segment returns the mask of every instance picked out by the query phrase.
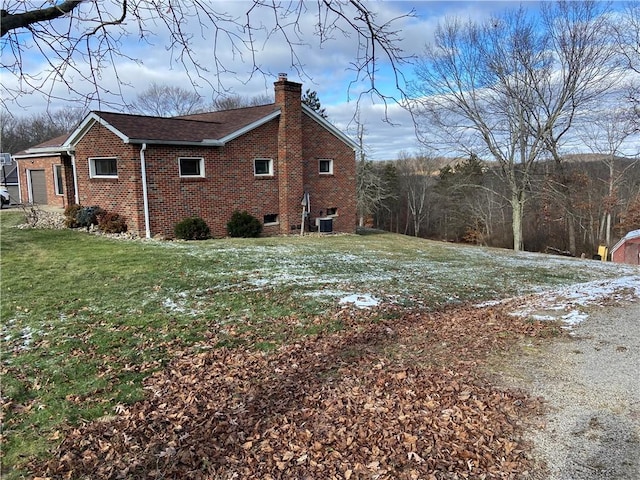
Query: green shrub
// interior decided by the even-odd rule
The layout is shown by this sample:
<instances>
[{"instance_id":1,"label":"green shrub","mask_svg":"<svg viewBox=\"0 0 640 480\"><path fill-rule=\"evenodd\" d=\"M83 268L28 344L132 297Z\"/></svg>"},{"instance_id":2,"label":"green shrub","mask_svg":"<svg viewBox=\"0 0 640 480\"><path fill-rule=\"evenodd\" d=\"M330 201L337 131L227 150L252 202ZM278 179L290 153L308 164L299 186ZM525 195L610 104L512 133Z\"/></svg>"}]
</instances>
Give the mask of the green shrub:
<instances>
[{"instance_id":1,"label":"green shrub","mask_svg":"<svg viewBox=\"0 0 640 480\"><path fill-rule=\"evenodd\" d=\"M262 225L260 221L246 211L241 212L236 210L227 224L227 229L229 236L234 237L251 238L259 236L262 231Z\"/></svg>"},{"instance_id":2,"label":"green shrub","mask_svg":"<svg viewBox=\"0 0 640 480\"><path fill-rule=\"evenodd\" d=\"M65 208L64 212L65 222L65 226L68 228L75 228L79 227L77 221L77 217L78 213L83 207L78 204L70 204Z\"/></svg>"},{"instance_id":3,"label":"green shrub","mask_svg":"<svg viewBox=\"0 0 640 480\"><path fill-rule=\"evenodd\" d=\"M210 238L210 229L204 220L199 217L191 217L183 220L175 225L174 232L176 238L186 240L202 240Z\"/></svg>"},{"instance_id":4,"label":"green shrub","mask_svg":"<svg viewBox=\"0 0 640 480\"><path fill-rule=\"evenodd\" d=\"M118 213L110 212L106 212L98 217L98 227L102 232L109 233L122 233L127 231L127 226L125 220Z\"/></svg>"},{"instance_id":5,"label":"green shrub","mask_svg":"<svg viewBox=\"0 0 640 480\"><path fill-rule=\"evenodd\" d=\"M93 225L98 225L98 217L105 214L105 211L101 208L97 206L92 206L90 207L81 207L77 213L76 218L77 225L80 227L85 227L88 229Z\"/></svg>"}]
</instances>

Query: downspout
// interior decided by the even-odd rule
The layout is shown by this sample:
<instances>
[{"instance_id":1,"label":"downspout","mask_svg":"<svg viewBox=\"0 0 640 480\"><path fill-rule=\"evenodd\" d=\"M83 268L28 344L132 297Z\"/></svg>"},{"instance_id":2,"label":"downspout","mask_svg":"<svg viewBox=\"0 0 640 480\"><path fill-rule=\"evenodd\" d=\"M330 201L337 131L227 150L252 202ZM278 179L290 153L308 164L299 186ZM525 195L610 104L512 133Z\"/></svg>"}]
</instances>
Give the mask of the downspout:
<instances>
[{"instance_id":1,"label":"downspout","mask_svg":"<svg viewBox=\"0 0 640 480\"><path fill-rule=\"evenodd\" d=\"M77 171L76 164L75 153L70 153L69 151L72 165L72 170L74 186L74 203L79 206L79 195L78 186Z\"/></svg>"},{"instance_id":2,"label":"downspout","mask_svg":"<svg viewBox=\"0 0 640 480\"><path fill-rule=\"evenodd\" d=\"M19 203L23 203L22 192L21 186L21 182L20 165L17 160L14 159L15 164L16 162L16 167L18 183L18 201Z\"/></svg>"},{"instance_id":3,"label":"downspout","mask_svg":"<svg viewBox=\"0 0 640 480\"><path fill-rule=\"evenodd\" d=\"M143 196L143 203L145 222L145 234L146 238L151 239L150 222L149 214L148 195L147 189L146 166L146 162L144 153L148 144L143 143L140 151L141 171L142 182Z\"/></svg>"}]
</instances>

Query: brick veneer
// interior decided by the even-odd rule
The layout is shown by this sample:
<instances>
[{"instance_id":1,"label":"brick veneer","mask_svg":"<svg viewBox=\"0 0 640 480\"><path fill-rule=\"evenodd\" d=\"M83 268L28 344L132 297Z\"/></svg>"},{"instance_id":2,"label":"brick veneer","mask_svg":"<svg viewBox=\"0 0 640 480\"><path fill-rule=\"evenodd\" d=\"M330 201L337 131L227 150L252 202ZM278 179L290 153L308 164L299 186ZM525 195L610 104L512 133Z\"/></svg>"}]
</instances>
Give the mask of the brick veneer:
<instances>
[{"instance_id":1,"label":"brick veneer","mask_svg":"<svg viewBox=\"0 0 640 480\"><path fill-rule=\"evenodd\" d=\"M20 193L21 197L19 202L27 204L32 202L29 196L29 188L28 183L30 170L43 170L46 184L47 205L65 208L69 204L67 196L68 184L63 186L64 191L62 196L55 193L55 177L54 171L55 165L62 165L64 178L73 177L65 170L71 166L68 157L57 155L51 155L47 156L26 158L18 162ZM69 162L67 167L65 164L65 160Z\"/></svg>"},{"instance_id":2,"label":"brick veneer","mask_svg":"<svg viewBox=\"0 0 640 480\"><path fill-rule=\"evenodd\" d=\"M130 230L142 235L145 231L142 195L140 160L140 145L124 144L116 135L100 124L95 123L75 146L75 156L79 199L79 203L84 206L99 206L109 212L116 212L124 217ZM97 157L117 157L118 179L99 178L90 178L90 159Z\"/></svg>"}]
</instances>

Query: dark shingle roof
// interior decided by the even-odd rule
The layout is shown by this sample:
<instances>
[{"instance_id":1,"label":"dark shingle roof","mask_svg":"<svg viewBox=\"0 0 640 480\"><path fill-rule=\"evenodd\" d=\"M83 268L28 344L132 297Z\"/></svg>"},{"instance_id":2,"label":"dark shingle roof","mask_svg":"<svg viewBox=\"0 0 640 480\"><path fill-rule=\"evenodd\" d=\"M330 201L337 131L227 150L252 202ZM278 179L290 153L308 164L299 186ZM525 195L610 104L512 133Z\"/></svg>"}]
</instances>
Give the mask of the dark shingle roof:
<instances>
[{"instance_id":1,"label":"dark shingle roof","mask_svg":"<svg viewBox=\"0 0 640 480\"><path fill-rule=\"evenodd\" d=\"M14 156L20 156L29 155L32 150L43 150L47 151L59 149L61 151L65 151L62 147L69 136L69 133L65 133L65 134L49 139L41 143L20 151L14 154Z\"/></svg>"},{"instance_id":2,"label":"dark shingle roof","mask_svg":"<svg viewBox=\"0 0 640 480\"><path fill-rule=\"evenodd\" d=\"M26 150L34 148L42 148L59 147L63 145L66 140L69 136L69 132L64 134L56 137L45 141Z\"/></svg>"},{"instance_id":3,"label":"dark shingle roof","mask_svg":"<svg viewBox=\"0 0 640 480\"><path fill-rule=\"evenodd\" d=\"M278 112L280 108L274 104L267 105L168 118L105 112L98 111L94 113L131 140L144 140L182 142L200 142L204 140L219 140L260 120L271 114Z\"/></svg>"}]
</instances>

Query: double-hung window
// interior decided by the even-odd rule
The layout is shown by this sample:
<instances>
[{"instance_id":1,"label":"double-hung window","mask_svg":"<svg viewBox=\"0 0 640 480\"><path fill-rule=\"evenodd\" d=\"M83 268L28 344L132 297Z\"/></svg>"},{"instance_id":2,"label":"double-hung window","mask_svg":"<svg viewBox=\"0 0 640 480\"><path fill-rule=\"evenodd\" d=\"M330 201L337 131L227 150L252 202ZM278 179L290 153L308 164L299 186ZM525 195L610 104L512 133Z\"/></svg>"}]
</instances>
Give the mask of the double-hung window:
<instances>
[{"instance_id":1,"label":"double-hung window","mask_svg":"<svg viewBox=\"0 0 640 480\"><path fill-rule=\"evenodd\" d=\"M201 177L201 178L205 176L204 167L204 159L199 157L183 157L179 159L179 173L180 177Z\"/></svg>"},{"instance_id":2,"label":"double-hung window","mask_svg":"<svg viewBox=\"0 0 640 480\"><path fill-rule=\"evenodd\" d=\"M273 160L264 158L255 158L254 161L254 176L273 176Z\"/></svg>"},{"instance_id":3,"label":"double-hung window","mask_svg":"<svg viewBox=\"0 0 640 480\"><path fill-rule=\"evenodd\" d=\"M89 158L90 178L118 178L117 158Z\"/></svg>"}]
</instances>

